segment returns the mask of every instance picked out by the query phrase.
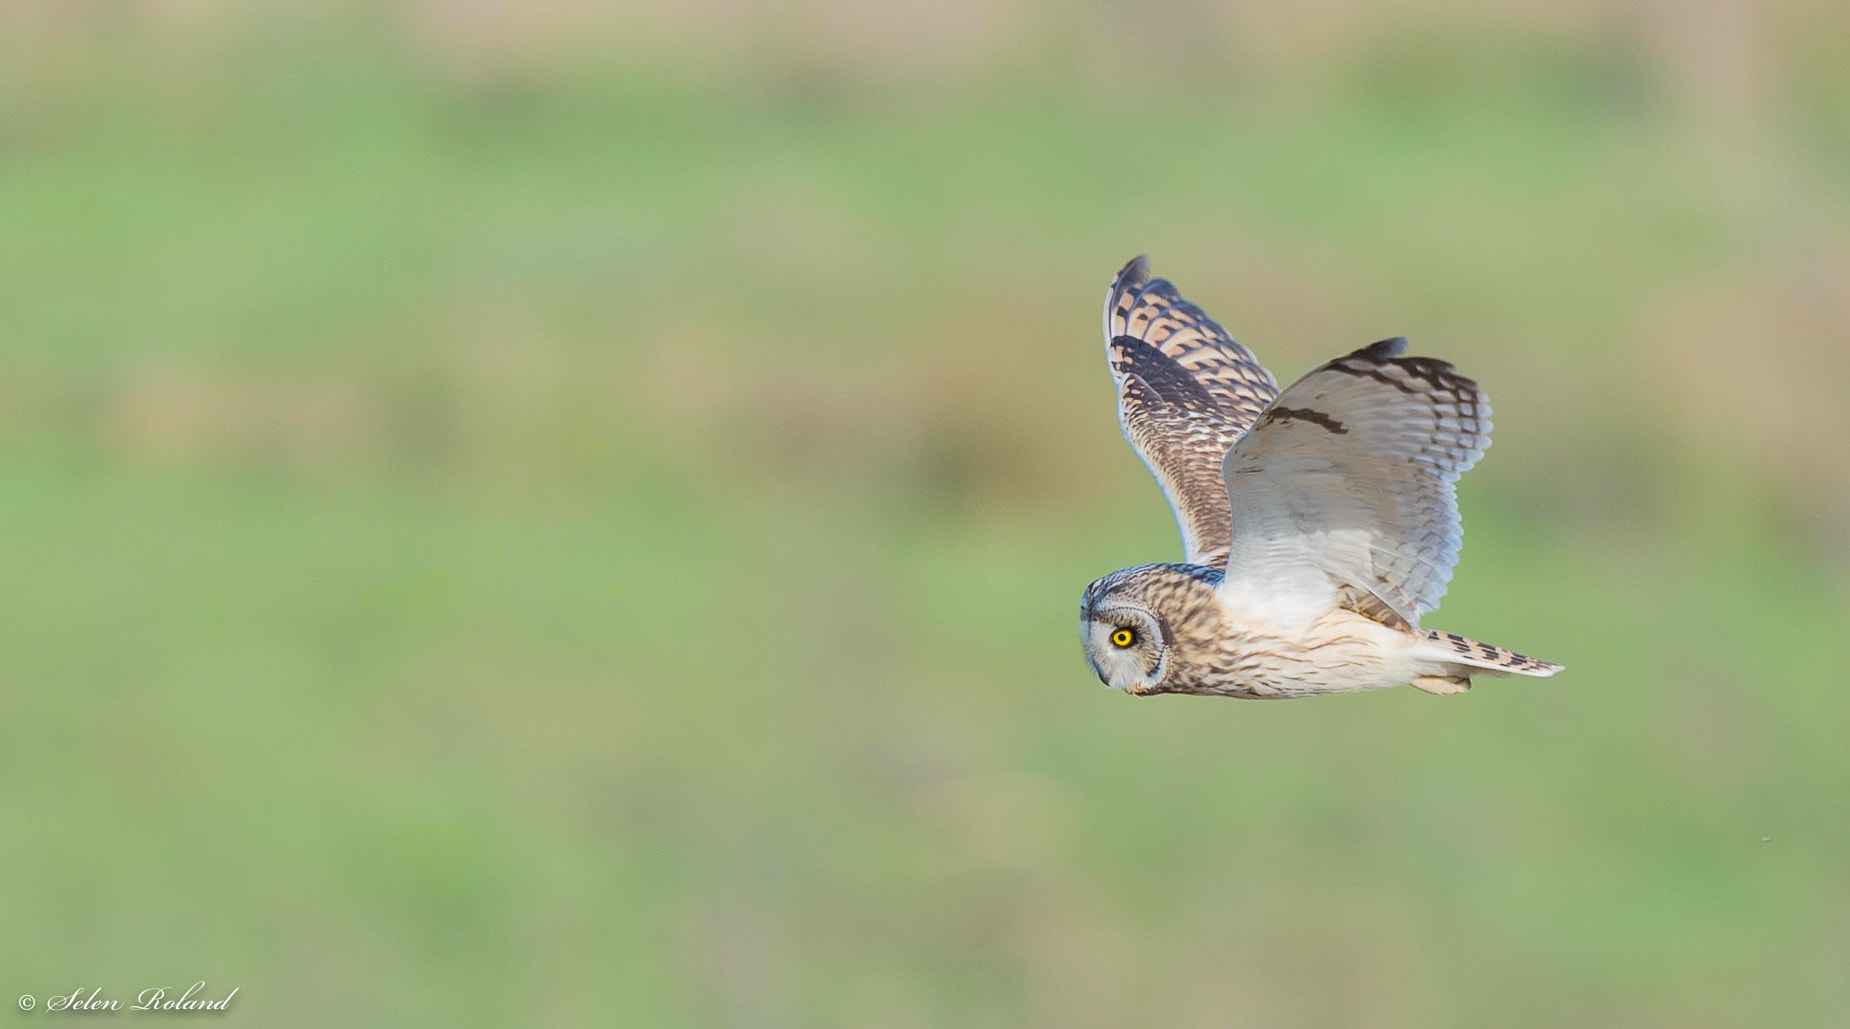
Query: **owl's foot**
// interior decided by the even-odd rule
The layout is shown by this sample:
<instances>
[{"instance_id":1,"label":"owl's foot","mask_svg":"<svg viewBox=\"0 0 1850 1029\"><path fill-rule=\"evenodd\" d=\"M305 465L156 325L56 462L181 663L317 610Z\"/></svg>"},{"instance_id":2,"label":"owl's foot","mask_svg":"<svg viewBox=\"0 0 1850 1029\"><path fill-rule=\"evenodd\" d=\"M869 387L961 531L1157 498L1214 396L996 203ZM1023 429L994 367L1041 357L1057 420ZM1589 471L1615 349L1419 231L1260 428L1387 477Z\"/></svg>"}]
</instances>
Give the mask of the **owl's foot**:
<instances>
[{"instance_id":1,"label":"owl's foot","mask_svg":"<svg viewBox=\"0 0 1850 1029\"><path fill-rule=\"evenodd\" d=\"M1424 692L1434 695L1449 695L1462 693L1470 689L1471 681L1469 677L1459 676L1451 677L1425 676L1411 679L1411 685Z\"/></svg>"}]
</instances>

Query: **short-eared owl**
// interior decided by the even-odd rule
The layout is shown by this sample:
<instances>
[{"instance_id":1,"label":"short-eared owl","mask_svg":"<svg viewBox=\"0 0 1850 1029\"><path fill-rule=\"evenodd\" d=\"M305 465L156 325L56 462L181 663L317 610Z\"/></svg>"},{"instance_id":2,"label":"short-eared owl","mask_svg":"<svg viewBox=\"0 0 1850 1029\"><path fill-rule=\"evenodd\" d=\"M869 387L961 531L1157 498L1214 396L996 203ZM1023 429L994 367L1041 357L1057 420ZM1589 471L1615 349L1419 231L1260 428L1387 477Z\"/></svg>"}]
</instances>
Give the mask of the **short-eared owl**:
<instances>
[{"instance_id":1,"label":"short-eared owl","mask_svg":"<svg viewBox=\"0 0 1850 1029\"><path fill-rule=\"evenodd\" d=\"M1151 278L1142 256L1120 270L1106 298L1103 328L1125 436L1159 482L1181 527L1185 561L1127 568L1094 581L1082 597L1081 632L1088 660L1103 683L1132 694L1192 693L1263 699L1366 690L1407 683L1434 695L1463 692L1474 675L1553 675L1562 667L1452 633L1421 628L1420 618L1438 605L1457 562L1462 535L1453 484L1489 446L1490 406L1477 385L1440 360L1403 356L1405 339L1380 341L1320 366L1282 391L1256 357L1164 280Z\"/></svg>"}]
</instances>

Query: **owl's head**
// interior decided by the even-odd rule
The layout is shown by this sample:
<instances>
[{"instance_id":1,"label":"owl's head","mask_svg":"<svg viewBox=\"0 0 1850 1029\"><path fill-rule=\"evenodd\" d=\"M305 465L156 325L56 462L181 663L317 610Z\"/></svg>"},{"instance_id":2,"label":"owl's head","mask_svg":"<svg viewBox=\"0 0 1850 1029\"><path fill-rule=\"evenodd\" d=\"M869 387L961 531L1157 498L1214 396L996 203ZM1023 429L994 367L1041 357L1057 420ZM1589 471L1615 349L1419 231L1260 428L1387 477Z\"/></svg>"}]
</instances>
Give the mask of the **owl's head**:
<instances>
[{"instance_id":1,"label":"owl's head","mask_svg":"<svg viewBox=\"0 0 1850 1029\"><path fill-rule=\"evenodd\" d=\"M1127 569L1098 579L1087 588L1082 603L1080 630L1088 662L1099 679L1111 688L1134 694L1168 692L1176 673L1172 660L1178 631L1189 632L1211 604L1212 586L1200 579L1205 569L1175 565L1150 565Z\"/></svg>"},{"instance_id":2,"label":"owl's head","mask_svg":"<svg viewBox=\"0 0 1850 1029\"><path fill-rule=\"evenodd\" d=\"M1082 619L1081 631L1088 662L1100 681L1114 689L1132 693L1142 693L1160 684L1165 674L1168 648L1161 619L1140 604L1121 604L1096 609Z\"/></svg>"}]
</instances>

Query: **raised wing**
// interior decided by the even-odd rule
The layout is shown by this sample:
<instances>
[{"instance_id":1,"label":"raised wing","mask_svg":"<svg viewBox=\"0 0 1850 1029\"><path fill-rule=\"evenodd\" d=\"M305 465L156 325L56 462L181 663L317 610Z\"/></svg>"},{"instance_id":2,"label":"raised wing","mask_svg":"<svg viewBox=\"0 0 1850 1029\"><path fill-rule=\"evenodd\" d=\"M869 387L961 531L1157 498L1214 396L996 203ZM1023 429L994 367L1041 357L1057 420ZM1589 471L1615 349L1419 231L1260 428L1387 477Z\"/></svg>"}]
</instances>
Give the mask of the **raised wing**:
<instances>
[{"instance_id":1,"label":"raised wing","mask_svg":"<svg viewBox=\"0 0 1850 1029\"><path fill-rule=\"evenodd\" d=\"M1489 447L1490 405L1476 384L1439 360L1400 356L1407 342L1392 338L1320 366L1284 390L1226 455L1224 473L1231 504L1230 554L1222 590L1245 600L1289 608L1298 599L1307 613L1329 603L1345 603L1385 621L1417 627L1421 616L1436 607L1450 581L1462 540L1454 483Z\"/></svg>"},{"instance_id":2,"label":"raised wing","mask_svg":"<svg viewBox=\"0 0 1850 1029\"><path fill-rule=\"evenodd\" d=\"M1221 471L1222 457L1278 392L1274 378L1252 354L1163 279L1150 279L1147 258L1139 257L1121 268L1105 300L1104 329L1109 363L1118 388L1119 417L1127 439L1162 487L1182 532L1186 561L1214 566L1224 560L1228 543L1229 506Z\"/></svg>"}]
</instances>

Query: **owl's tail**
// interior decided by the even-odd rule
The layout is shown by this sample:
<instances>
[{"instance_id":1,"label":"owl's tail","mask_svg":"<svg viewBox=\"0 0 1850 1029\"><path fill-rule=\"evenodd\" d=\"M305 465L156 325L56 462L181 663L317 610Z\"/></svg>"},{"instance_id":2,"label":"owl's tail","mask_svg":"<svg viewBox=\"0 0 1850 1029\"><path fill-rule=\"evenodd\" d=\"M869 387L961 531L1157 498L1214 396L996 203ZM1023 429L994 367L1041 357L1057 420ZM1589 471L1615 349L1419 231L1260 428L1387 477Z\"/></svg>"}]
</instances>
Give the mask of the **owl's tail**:
<instances>
[{"instance_id":1,"label":"owl's tail","mask_svg":"<svg viewBox=\"0 0 1850 1029\"><path fill-rule=\"evenodd\" d=\"M1467 678L1473 674L1509 675L1514 674L1541 677L1551 676L1562 670L1564 666L1534 658L1500 647L1457 634L1425 629L1424 634L1428 645L1425 652L1431 657L1457 667L1456 674Z\"/></svg>"}]
</instances>

